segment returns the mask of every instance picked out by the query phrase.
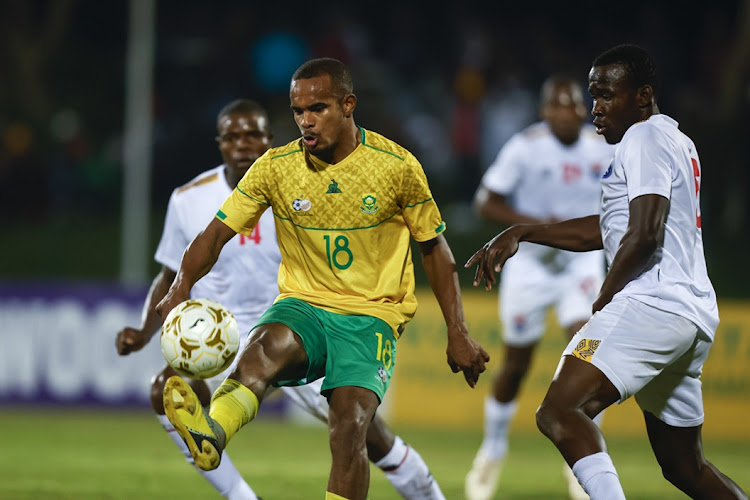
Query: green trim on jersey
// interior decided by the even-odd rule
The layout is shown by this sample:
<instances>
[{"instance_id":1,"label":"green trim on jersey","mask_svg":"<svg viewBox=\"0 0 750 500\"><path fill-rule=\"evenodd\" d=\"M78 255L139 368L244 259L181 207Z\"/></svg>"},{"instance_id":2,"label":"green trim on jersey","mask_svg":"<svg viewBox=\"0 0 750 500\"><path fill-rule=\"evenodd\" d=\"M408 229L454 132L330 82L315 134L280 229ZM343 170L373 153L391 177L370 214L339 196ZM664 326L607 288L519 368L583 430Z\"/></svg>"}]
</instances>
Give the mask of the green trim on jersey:
<instances>
[{"instance_id":1,"label":"green trim on jersey","mask_svg":"<svg viewBox=\"0 0 750 500\"><path fill-rule=\"evenodd\" d=\"M276 155L271 157L272 161L274 159L280 158L296 153L302 152L302 150L301 148L285 153Z\"/></svg>"},{"instance_id":2,"label":"green trim on jersey","mask_svg":"<svg viewBox=\"0 0 750 500\"><path fill-rule=\"evenodd\" d=\"M253 197L249 195L243 191L238 187L236 187L237 191L238 191L245 196L257 202L265 205L270 206L270 204L266 202L259 199Z\"/></svg>"},{"instance_id":3,"label":"green trim on jersey","mask_svg":"<svg viewBox=\"0 0 750 500\"><path fill-rule=\"evenodd\" d=\"M395 217L399 213L394 213L394 214L379 222L375 224L367 226L350 228L335 228L317 227L313 227L303 226L294 222L289 218L284 217L279 215L274 212L273 215L279 219L286 221L291 222L293 226L303 229L307 230L326 231L351 231L363 229L370 229L376 227L381 224Z\"/></svg>"},{"instance_id":4,"label":"green trim on jersey","mask_svg":"<svg viewBox=\"0 0 750 500\"><path fill-rule=\"evenodd\" d=\"M442 233L445 229L446 228L446 224L445 222L441 222L441 224L435 229L435 233L438 234Z\"/></svg>"},{"instance_id":5,"label":"green trim on jersey","mask_svg":"<svg viewBox=\"0 0 750 500\"><path fill-rule=\"evenodd\" d=\"M419 205L426 203L434 199L431 197L427 199L426 200L415 203L411 205L407 205L403 208L412 208Z\"/></svg>"},{"instance_id":6,"label":"green trim on jersey","mask_svg":"<svg viewBox=\"0 0 750 500\"><path fill-rule=\"evenodd\" d=\"M391 155L397 158L402 161L406 161L404 158L392 152L382 149L376 147L366 143L365 136L365 130L361 127L357 126L361 132L361 141L362 145L377 151Z\"/></svg>"},{"instance_id":7,"label":"green trim on jersey","mask_svg":"<svg viewBox=\"0 0 750 500\"><path fill-rule=\"evenodd\" d=\"M217 217L221 220L225 220L227 216L223 211L219 210L218 211L216 214Z\"/></svg>"}]
</instances>

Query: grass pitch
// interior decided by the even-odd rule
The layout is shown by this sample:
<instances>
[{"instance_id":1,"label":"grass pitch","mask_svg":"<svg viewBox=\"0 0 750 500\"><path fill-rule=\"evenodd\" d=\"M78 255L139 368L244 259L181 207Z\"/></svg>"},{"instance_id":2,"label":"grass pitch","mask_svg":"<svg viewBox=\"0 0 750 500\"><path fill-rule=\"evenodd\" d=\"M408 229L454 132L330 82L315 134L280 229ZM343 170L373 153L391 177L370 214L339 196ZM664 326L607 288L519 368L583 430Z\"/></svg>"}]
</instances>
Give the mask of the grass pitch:
<instances>
[{"instance_id":1,"label":"grass pitch","mask_svg":"<svg viewBox=\"0 0 750 500\"><path fill-rule=\"evenodd\" d=\"M62 410L56 408L14 409L4 407L0 413L2 448L0 455L0 499L201 499L220 498L213 489L187 464L148 410L111 411ZM235 464L258 494L269 500L323 499L330 461L326 430L320 426L308 427L260 418L240 431L227 450ZM561 459L554 448L539 433L511 434L510 450L497 499L566 499ZM463 482L481 438L479 431L396 428L397 432L423 455L449 500L463 499ZM677 499L685 497L662 479L644 434L638 438L613 438L609 440L610 450L629 499ZM746 489L750 488L750 442L710 440L705 445L707 457ZM380 471L372 467L370 498L377 500L398 498Z\"/></svg>"}]
</instances>

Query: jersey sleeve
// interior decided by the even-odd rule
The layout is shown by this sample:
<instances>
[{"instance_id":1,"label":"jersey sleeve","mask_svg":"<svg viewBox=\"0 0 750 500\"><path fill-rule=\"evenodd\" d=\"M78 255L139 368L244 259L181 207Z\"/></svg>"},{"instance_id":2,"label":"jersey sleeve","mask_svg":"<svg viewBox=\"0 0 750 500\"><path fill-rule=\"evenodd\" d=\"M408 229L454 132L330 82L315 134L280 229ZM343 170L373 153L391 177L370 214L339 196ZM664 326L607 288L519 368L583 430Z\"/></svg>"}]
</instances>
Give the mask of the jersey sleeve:
<instances>
[{"instance_id":1,"label":"jersey sleeve","mask_svg":"<svg viewBox=\"0 0 750 500\"><path fill-rule=\"evenodd\" d=\"M669 150L669 144L658 129L645 124L633 131L627 142L623 144L622 163L625 174L629 201L646 194L657 194L670 200L672 180L672 156Z\"/></svg>"},{"instance_id":2,"label":"jersey sleeve","mask_svg":"<svg viewBox=\"0 0 750 500\"><path fill-rule=\"evenodd\" d=\"M236 232L249 236L263 213L270 205L267 188L271 165L269 155L263 154L246 173L233 191L223 203L216 215L221 221Z\"/></svg>"},{"instance_id":3,"label":"jersey sleeve","mask_svg":"<svg viewBox=\"0 0 750 500\"><path fill-rule=\"evenodd\" d=\"M175 271L179 269L183 253L190 242L181 224L177 197L177 193L175 190L169 199L165 221L160 241L155 254L155 260L160 264L170 269Z\"/></svg>"},{"instance_id":4,"label":"jersey sleeve","mask_svg":"<svg viewBox=\"0 0 750 500\"><path fill-rule=\"evenodd\" d=\"M494 161L485 173L481 182L484 187L493 192L505 196L510 195L514 190L520 179L522 170L523 148L523 144L522 139L518 136L514 136L502 147Z\"/></svg>"},{"instance_id":5,"label":"jersey sleeve","mask_svg":"<svg viewBox=\"0 0 750 500\"><path fill-rule=\"evenodd\" d=\"M446 227L428 185L427 179L421 165L414 156L410 155L406 157L400 191L399 202L403 216L413 238L419 242L431 240L444 231Z\"/></svg>"}]
</instances>

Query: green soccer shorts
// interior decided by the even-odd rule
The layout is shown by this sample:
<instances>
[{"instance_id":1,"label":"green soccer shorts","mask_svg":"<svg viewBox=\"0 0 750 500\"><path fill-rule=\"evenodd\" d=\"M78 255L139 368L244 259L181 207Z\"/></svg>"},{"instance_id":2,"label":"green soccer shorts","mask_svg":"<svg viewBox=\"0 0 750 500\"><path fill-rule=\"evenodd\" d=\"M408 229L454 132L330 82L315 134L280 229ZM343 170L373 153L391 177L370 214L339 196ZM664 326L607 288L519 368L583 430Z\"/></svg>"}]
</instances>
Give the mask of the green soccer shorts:
<instances>
[{"instance_id":1,"label":"green soccer shorts","mask_svg":"<svg viewBox=\"0 0 750 500\"><path fill-rule=\"evenodd\" d=\"M275 382L275 386L291 386L304 385L324 376L321 393L327 397L334 388L345 386L363 387L372 390L382 402L392 376L396 357L396 340L391 326L381 319L370 316L337 314L311 305L304 301L293 298L285 298L274 303L262 316L255 327L270 323L281 323L289 327L301 339L308 358L307 375L301 379Z\"/></svg>"}]
</instances>

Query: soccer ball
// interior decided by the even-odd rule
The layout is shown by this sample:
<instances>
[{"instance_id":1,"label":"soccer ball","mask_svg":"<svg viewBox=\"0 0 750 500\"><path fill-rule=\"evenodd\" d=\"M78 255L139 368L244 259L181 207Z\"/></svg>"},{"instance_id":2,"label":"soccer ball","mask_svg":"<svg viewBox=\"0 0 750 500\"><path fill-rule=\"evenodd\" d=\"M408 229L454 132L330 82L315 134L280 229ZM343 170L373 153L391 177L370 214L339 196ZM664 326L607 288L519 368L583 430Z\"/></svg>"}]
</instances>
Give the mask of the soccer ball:
<instances>
[{"instance_id":1,"label":"soccer ball","mask_svg":"<svg viewBox=\"0 0 750 500\"><path fill-rule=\"evenodd\" d=\"M168 364L177 372L187 377L198 379L210 378L220 373L231 365L239 349L240 337L237 323L229 310L217 302L203 298L185 300L171 310L164 322L161 332L161 350Z\"/></svg>"}]
</instances>

